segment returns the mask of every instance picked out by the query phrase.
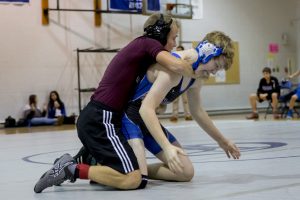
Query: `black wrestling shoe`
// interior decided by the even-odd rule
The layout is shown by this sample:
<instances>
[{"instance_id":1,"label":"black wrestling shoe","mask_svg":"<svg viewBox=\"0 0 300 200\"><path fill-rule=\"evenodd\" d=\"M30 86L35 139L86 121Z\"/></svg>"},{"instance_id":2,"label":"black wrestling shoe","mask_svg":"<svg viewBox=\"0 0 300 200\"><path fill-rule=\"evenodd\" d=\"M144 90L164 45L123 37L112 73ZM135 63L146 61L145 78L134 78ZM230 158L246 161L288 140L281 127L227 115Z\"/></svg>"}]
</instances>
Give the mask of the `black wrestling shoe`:
<instances>
[{"instance_id":1,"label":"black wrestling shoe","mask_svg":"<svg viewBox=\"0 0 300 200\"><path fill-rule=\"evenodd\" d=\"M96 165L97 165L97 161L92 157L86 149L85 147L82 147L79 151L73 158L76 162L78 164L86 164L91 166ZM56 158L54 162L54 165L59 159L61 158Z\"/></svg>"},{"instance_id":2,"label":"black wrestling shoe","mask_svg":"<svg viewBox=\"0 0 300 200\"><path fill-rule=\"evenodd\" d=\"M79 165L80 164L86 164L91 166L96 165L97 165L97 162L95 158L93 158L93 156L87 151L85 147L82 147L77 154L73 157Z\"/></svg>"}]
</instances>

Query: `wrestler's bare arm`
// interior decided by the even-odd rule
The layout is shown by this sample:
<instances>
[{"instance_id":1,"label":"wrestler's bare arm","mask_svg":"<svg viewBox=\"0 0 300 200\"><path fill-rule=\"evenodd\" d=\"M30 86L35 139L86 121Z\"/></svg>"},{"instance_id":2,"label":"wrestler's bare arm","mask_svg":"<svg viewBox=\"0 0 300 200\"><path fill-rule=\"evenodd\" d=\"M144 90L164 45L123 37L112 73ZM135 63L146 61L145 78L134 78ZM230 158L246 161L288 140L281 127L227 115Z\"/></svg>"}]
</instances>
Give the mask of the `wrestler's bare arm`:
<instances>
[{"instance_id":1,"label":"wrestler's bare arm","mask_svg":"<svg viewBox=\"0 0 300 200\"><path fill-rule=\"evenodd\" d=\"M142 118L149 131L161 147L163 150L168 163L169 169L175 172L181 172L183 167L181 162L177 154L184 154L182 149L174 146L169 142L164 133L160 125L159 120L155 112L155 110L163 100L167 94L171 89L173 87L178 84L181 77L174 73L169 71L164 70L160 70L157 77L148 93L142 103L142 105L139 111Z\"/></svg>"},{"instance_id":2,"label":"wrestler's bare arm","mask_svg":"<svg viewBox=\"0 0 300 200\"><path fill-rule=\"evenodd\" d=\"M196 84L195 83L196 87L190 88L187 92L190 109L193 118L205 132L213 138L225 152L229 158L231 157L235 159L239 159L240 155L240 152L237 146L232 142L223 136L221 133L214 124L213 122L201 104L200 91L200 84Z\"/></svg>"},{"instance_id":3,"label":"wrestler's bare arm","mask_svg":"<svg viewBox=\"0 0 300 200\"><path fill-rule=\"evenodd\" d=\"M195 78L197 78L192 68L191 63L193 62L188 62L182 59L179 59L171 55L169 52L165 51L162 51L157 55L156 60L158 63L171 71L184 76Z\"/></svg>"}]
</instances>

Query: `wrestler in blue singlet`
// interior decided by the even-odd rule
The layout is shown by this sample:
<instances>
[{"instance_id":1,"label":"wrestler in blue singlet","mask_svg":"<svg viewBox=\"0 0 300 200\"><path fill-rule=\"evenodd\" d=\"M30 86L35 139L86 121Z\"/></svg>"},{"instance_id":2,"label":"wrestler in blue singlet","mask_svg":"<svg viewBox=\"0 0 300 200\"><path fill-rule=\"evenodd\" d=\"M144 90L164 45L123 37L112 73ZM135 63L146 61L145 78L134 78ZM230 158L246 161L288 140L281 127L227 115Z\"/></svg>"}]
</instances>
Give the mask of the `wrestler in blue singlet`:
<instances>
[{"instance_id":1,"label":"wrestler in blue singlet","mask_svg":"<svg viewBox=\"0 0 300 200\"><path fill-rule=\"evenodd\" d=\"M139 113L142 101L150 89L152 84L148 79L146 74L138 85L133 96L129 102L123 117L122 122L122 130L127 140L138 138L143 140L146 148L154 155L158 153L162 150L149 131L143 121ZM198 67L200 63L206 64L211 58L218 56L222 53L222 49L215 46L205 41L201 43L195 48L199 55L202 53L198 51L203 51L202 56L203 57L199 56L196 62L192 66L195 71ZM169 104L177 98L189 88L192 86L196 79L190 79L188 85L184 88L182 88L183 76L178 85L172 88L168 93L161 104ZM162 129L164 132L170 143L176 142L176 138L165 128L161 125ZM180 58L179 54L172 53L173 56ZM207 48L208 44L210 46Z\"/></svg>"}]
</instances>

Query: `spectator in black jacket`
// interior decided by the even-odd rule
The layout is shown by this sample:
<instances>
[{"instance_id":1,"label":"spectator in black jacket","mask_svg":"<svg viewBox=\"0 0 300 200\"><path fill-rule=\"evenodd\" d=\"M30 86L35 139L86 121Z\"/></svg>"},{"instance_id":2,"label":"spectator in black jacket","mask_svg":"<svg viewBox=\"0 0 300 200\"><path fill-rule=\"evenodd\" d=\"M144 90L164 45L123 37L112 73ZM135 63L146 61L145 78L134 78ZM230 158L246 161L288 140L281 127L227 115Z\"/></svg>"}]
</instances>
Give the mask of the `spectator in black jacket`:
<instances>
[{"instance_id":1,"label":"spectator in black jacket","mask_svg":"<svg viewBox=\"0 0 300 200\"><path fill-rule=\"evenodd\" d=\"M256 94L254 93L250 94L249 99L252 109L252 114L246 117L248 119L258 119L259 117L257 110L256 103L256 101L260 102L260 103L267 100L267 101L271 101L272 104L273 114L274 119L278 119L280 115L277 114L277 111L278 99L280 95L280 88L279 83L277 78L273 76L271 76L271 70L269 67L265 67L262 72L263 73L263 77L260 81L258 89Z\"/></svg>"}]
</instances>

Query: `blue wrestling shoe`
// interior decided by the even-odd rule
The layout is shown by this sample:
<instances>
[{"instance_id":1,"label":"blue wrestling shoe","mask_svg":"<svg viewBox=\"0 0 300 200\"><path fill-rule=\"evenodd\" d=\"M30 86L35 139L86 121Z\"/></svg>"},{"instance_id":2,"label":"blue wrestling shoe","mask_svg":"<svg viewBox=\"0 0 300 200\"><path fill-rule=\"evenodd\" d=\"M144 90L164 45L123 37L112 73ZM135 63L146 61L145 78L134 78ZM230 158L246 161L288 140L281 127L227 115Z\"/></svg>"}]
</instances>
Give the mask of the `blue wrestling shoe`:
<instances>
[{"instance_id":1,"label":"blue wrestling shoe","mask_svg":"<svg viewBox=\"0 0 300 200\"><path fill-rule=\"evenodd\" d=\"M75 180L76 180L74 176L68 168L68 166L75 164L76 164L76 162L73 158L73 157L68 154L65 154L58 159L55 163L53 167L48 171L44 173L36 184L34 188L34 192L39 193L43 191L45 189L54 185L59 185L65 181L70 180L71 182L75 182Z\"/></svg>"},{"instance_id":2,"label":"blue wrestling shoe","mask_svg":"<svg viewBox=\"0 0 300 200\"><path fill-rule=\"evenodd\" d=\"M289 110L286 117L288 119L292 119L293 117L293 111L291 110Z\"/></svg>"}]
</instances>

